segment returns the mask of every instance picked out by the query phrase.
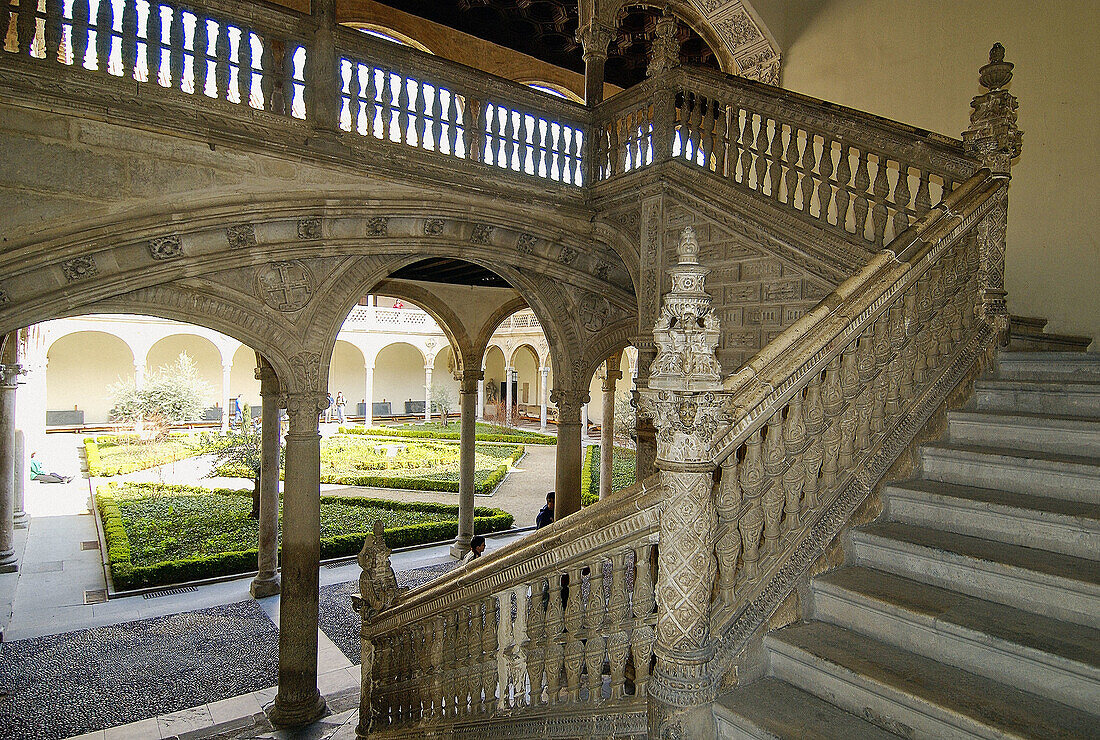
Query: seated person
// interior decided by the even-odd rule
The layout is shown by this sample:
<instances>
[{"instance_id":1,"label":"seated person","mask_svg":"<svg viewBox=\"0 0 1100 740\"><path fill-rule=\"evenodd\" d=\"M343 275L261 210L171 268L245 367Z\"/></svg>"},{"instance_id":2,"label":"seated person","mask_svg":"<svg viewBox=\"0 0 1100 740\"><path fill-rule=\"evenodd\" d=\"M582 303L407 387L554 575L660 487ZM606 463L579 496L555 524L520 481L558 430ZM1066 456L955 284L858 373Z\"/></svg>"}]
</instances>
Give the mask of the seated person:
<instances>
[{"instance_id":1,"label":"seated person","mask_svg":"<svg viewBox=\"0 0 1100 740\"><path fill-rule=\"evenodd\" d=\"M32 451L30 458L30 479L42 483L67 483L72 480L72 476L64 476L54 473L46 473L43 468L41 462L36 459L37 451Z\"/></svg>"},{"instance_id":2,"label":"seated person","mask_svg":"<svg viewBox=\"0 0 1100 740\"><path fill-rule=\"evenodd\" d=\"M480 535L474 535L471 540L471 550L461 559L463 564L471 562L481 556L485 550L486 542L484 537Z\"/></svg>"}]
</instances>

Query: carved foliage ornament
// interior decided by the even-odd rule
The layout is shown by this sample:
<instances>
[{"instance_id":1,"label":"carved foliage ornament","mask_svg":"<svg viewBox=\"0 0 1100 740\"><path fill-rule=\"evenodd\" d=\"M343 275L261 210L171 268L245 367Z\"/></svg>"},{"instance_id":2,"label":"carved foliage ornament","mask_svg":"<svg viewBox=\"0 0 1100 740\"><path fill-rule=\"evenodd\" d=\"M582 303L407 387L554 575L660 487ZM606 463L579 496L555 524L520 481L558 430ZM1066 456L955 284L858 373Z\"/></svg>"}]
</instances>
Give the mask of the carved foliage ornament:
<instances>
[{"instance_id":1,"label":"carved foliage ornament","mask_svg":"<svg viewBox=\"0 0 1100 740\"><path fill-rule=\"evenodd\" d=\"M578 251L572 247L567 245L562 247L561 251L558 257L559 262L565 265L571 265L575 260L578 255Z\"/></svg>"},{"instance_id":2,"label":"carved foliage ornament","mask_svg":"<svg viewBox=\"0 0 1100 740\"><path fill-rule=\"evenodd\" d=\"M10 297L5 289L0 288L0 304L5 304L10 303Z\"/></svg>"},{"instance_id":3,"label":"carved foliage ornament","mask_svg":"<svg viewBox=\"0 0 1100 740\"><path fill-rule=\"evenodd\" d=\"M322 219L318 217L299 219L297 223L297 237L301 240L311 240L320 239L322 235Z\"/></svg>"},{"instance_id":4,"label":"carved foliage ornament","mask_svg":"<svg viewBox=\"0 0 1100 740\"><path fill-rule=\"evenodd\" d=\"M471 243L484 245L489 243L492 234L495 227L487 224L476 224L473 229L470 239Z\"/></svg>"},{"instance_id":5,"label":"carved foliage ornament","mask_svg":"<svg viewBox=\"0 0 1100 740\"><path fill-rule=\"evenodd\" d=\"M231 249L239 249L251 247L257 245L257 240L253 224L249 223L241 223L228 226L226 229L226 237L228 245Z\"/></svg>"},{"instance_id":6,"label":"carved foliage ornament","mask_svg":"<svg viewBox=\"0 0 1100 740\"><path fill-rule=\"evenodd\" d=\"M368 220L366 227L366 236L386 236L388 232L388 217L374 217Z\"/></svg>"},{"instance_id":7,"label":"carved foliage ornament","mask_svg":"<svg viewBox=\"0 0 1100 740\"><path fill-rule=\"evenodd\" d=\"M314 277L308 267L299 260L273 262L258 268L255 281L257 294L267 305L281 312L290 312L299 310L305 306L312 297L315 287Z\"/></svg>"},{"instance_id":8,"label":"carved foliage ornament","mask_svg":"<svg viewBox=\"0 0 1100 740\"><path fill-rule=\"evenodd\" d=\"M444 227L444 220L440 219L428 219L424 225L424 234L430 236L436 236L442 234Z\"/></svg>"},{"instance_id":9,"label":"carved foliage ornament","mask_svg":"<svg viewBox=\"0 0 1100 740\"><path fill-rule=\"evenodd\" d=\"M527 233L521 233L517 241L517 248L521 253L528 254L532 253L533 246L536 241L536 237L534 235Z\"/></svg>"},{"instance_id":10,"label":"carved foliage ornament","mask_svg":"<svg viewBox=\"0 0 1100 740\"><path fill-rule=\"evenodd\" d=\"M181 237L177 235L170 235L153 239L148 242L147 247L151 257L155 260L162 261L181 257L183 254Z\"/></svg>"},{"instance_id":11,"label":"carved foliage ornament","mask_svg":"<svg viewBox=\"0 0 1100 740\"><path fill-rule=\"evenodd\" d=\"M83 256L71 259L63 263L62 268L66 281L70 283L98 275L98 269L94 257L90 256Z\"/></svg>"}]
</instances>

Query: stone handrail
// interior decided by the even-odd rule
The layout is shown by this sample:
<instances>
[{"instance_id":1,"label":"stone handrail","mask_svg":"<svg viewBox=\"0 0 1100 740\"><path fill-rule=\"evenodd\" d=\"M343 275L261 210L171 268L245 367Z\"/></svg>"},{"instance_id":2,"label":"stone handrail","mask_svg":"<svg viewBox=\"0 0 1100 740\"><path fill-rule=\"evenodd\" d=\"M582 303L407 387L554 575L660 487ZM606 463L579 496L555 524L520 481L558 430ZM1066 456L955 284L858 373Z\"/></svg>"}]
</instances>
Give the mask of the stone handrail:
<instances>
[{"instance_id":1,"label":"stone handrail","mask_svg":"<svg viewBox=\"0 0 1100 740\"><path fill-rule=\"evenodd\" d=\"M425 733L434 725L475 717L519 717L547 712L549 706L644 707L647 679L653 655L657 515L657 478L653 477L587 508L584 514L557 522L407 594L396 606L363 623L364 655L374 655L373 665L364 669L364 683L370 675L371 734L392 735Z\"/></svg>"},{"instance_id":2,"label":"stone handrail","mask_svg":"<svg viewBox=\"0 0 1100 740\"><path fill-rule=\"evenodd\" d=\"M865 245L884 246L977 169L978 163L963 152L962 142L875 116L756 82L703 69L678 68L614 97L600 106L593 129L595 177L602 180L670 158L690 163L740 188L747 189L799 214L825 229Z\"/></svg>"},{"instance_id":3,"label":"stone handrail","mask_svg":"<svg viewBox=\"0 0 1100 740\"><path fill-rule=\"evenodd\" d=\"M718 569L711 630L718 638L713 678L769 612L848 519L933 410L994 345L993 317L983 316L984 254L988 228L1003 219L1008 183L982 168L869 262L866 266L722 384L730 427L715 444L720 471L716 502L715 550Z\"/></svg>"}]
</instances>

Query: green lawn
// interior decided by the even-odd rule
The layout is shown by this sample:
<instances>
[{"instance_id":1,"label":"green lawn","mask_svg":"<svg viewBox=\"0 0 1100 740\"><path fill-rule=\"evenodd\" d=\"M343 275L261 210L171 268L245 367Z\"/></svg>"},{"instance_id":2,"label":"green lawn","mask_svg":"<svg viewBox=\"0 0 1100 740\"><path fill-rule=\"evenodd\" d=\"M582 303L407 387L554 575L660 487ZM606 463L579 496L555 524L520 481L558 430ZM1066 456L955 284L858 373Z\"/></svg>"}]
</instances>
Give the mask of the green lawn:
<instances>
[{"instance_id":1,"label":"green lawn","mask_svg":"<svg viewBox=\"0 0 1100 740\"><path fill-rule=\"evenodd\" d=\"M133 435L102 435L97 438L85 438L85 449L90 474L100 476L112 476L146 469L191 457L199 453L196 438L182 435L172 435L165 439L157 441L143 441Z\"/></svg>"},{"instance_id":2,"label":"green lawn","mask_svg":"<svg viewBox=\"0 0 1100 740\"><path fill-rule=\"evenodd\" d=\"M599 497L600 471L599 461L600 453L600 445L592 445L586 448L586 455L582 471L582 505L586 506L597 501ZM631 449L615 446L612 455L612 492L634 485L635 478L636 452Z\"/></svg>"}]
</instances>

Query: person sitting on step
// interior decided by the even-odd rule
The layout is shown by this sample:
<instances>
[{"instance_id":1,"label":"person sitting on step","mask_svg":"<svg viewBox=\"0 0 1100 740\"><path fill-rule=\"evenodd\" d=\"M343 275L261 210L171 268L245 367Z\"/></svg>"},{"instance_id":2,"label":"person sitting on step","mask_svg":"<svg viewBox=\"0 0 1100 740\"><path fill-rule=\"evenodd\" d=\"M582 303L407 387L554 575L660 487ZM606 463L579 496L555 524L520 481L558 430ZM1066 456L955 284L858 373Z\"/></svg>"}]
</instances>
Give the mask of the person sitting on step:
<instances>
[{"instance_id":1,"label":"person sitting on step","mask_svg":"<svg viewBox=\"0 0 1100 740\"><path fill-rule=\"evenodd\" d=\"M32 451L30 458L30 479L42 483L67 483L72 480L72 476L63 476L56 473L46 473L43 468L41 462L36 459L37 451Z\"/></svg>"}]
</instances>

